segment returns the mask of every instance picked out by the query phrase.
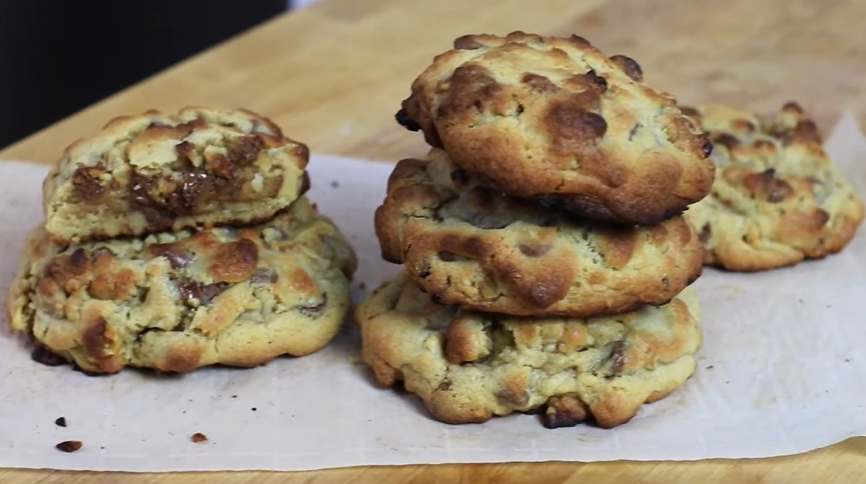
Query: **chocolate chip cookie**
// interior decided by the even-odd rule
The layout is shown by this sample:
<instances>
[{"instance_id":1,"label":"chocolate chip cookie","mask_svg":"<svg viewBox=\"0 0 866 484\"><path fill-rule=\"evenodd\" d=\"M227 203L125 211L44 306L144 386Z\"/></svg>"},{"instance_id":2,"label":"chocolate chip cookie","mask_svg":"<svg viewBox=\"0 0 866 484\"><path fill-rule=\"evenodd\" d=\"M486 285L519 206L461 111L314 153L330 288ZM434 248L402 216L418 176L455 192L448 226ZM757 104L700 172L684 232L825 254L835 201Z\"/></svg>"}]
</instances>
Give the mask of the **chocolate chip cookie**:
<instances>
[{"instance_id":1,"label":"chocolate chip cookie","mask_svg":"<svg viewBox=\"0 0 866 484\"><path fill-rule=\"evenodd\" d=\"M354 316L362 331L363 358L381 384L394 387L401 380L408 391L419 395L434 418L450 424L479 423L509 413L541 411L546 427L571 426L589 419L605 429L625 423L635 416L643 404L664 398L683 384L696 370L695 354L703 343L697 295L689 288L666 305L608 317L586 319L518 318L478 312L437 304L403 273L376 289L357 308Z\"/></svg>"},{"instance_id":2,"label":"chocolate chip cookie","mask_svg":"<svg viewBox=\"0 0 866 484\"><path fill-rule=\"evenodd\" d=\"M338 229L303 197L265 224L246 228L213 228L208 230L153 234L140 238L117 239L74 246L56 244L41 225L32 231L22 252L19 272L11 287L7 307L12 329L29 334L42 351L47 350L92 373L117 373L127 366L152 368L166 372L189 372L203 366L218 364L241 367L259 366L282 354L303 356L323 348L337 333L350 309L349 282L356 268L356 255Z\"/></svg>"},{"instance_id":3,"label":"chocolate chip cookie","mask_svg":"<svg viewBox=\"0 0 866 484\"><path fill-rule=\"evenodd\" d=\"M119 117L108 123L98 134L71 144L44 181L45 230L59 243L76 243L206 226L263 222L290 204L308 189L309 181L306 174L309 152L305 145L287 138L270 120L248 111L187 108L169 117L153 110L138 116Z\"/></svg>"},{"instance_id":4,"label":"chocolate chip cookie","mask_svg":"<svg viewBox=\"0 0 866 484\"><path fill-rule=\"evenodd\" d=\"M680 213L689 205L707 196L713 181L713 164L708 158L712 147L705 135L679 111L674 96L643 84L641 67L632 59L621 55L608 57L582 37L556 38L515 32L503 37L488 35L467 35L454 41L454 49L437 56L432 63L413 83L410 96L404 101L396 119L410 130L422 130L429 145L446 150L458 166L468 171L487 175L494 188L520 198L532 198L587 218L638 224L654 224Z\"/></svg>"},{"instance_id":5,"label":"chocolate chip cookie","mask_svg":"<svg viewBox=\"0 0 866 484\"><path fill-rule=\"evenodd\" d=\"M443 150L432 149L428 160L406 159L399 162L390 176L386 198L375 214L376 233L385 259L394 263L403 263L408 274L439 301L477 310L524 316L595 316L637 309L645 304L665 304L702 273L703 250L692 228L681 215L654 226L626 226L582 219L492 190L451 163Z\"/></svg>"},{"instance_id":6,"label":"chocolate chip cookie","mask_svg":"<svg viewBox=\"0 0 866 484\"><path fill-rule=\"evenodd\" d=\"M824 151L821 137L815 124L797 103L785 104L776 115L764 117L730 106L710 105L683 109L710 134L715 147L712 157L717 166L711 195L689 208L685 216L694 226L706 248L706 264L743 272L765 270L796 264L805 259L815 259L841 251L854 236L864 217L864 207L860 197Z\"/></svg>"}]
</instances>

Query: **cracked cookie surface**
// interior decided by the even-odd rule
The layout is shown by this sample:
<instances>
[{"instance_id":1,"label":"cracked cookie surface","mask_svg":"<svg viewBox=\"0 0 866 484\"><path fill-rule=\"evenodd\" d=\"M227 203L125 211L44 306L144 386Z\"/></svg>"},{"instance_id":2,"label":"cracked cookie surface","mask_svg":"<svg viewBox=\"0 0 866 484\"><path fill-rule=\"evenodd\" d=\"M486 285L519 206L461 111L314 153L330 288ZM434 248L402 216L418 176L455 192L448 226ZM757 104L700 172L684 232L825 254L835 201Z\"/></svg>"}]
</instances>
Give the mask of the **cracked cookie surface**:
<instances>
[{"instance_id":1,"label":"cracked cookie surface","mask_svg":"<svg viewBox=\"0 0 866 484\"><path fill-rule=\"evenodd\" d=\"M707 194L713 181L713 163L707 158L712 148L705 135L679 111L674 96L643 84L640 66L632 59L619 55L608 57L581 37L555 38L515 32L505 37L489 35L468 35L455 40L454 49L437 56L431 65L413 82L411 94L403 103L396 120L409 129L422 130L429 145L444 149L463 169L487 175L499 190L521 198L534 198L547 205L558 207L587 218L650 225L677 214Z\"/></svg>"},{"instance_id":2,"label":"cracked cookie surface","mask_svg":"<svg viewBox=\"0 0 866 484\"><path fill-rule=\"evenodd\" d=\"M406 159L399 162L390 176L387 196L375 215L375 227L384 258L390 262L403 263L408 274L423 288L444 303L461 305L473 309L513 315L547 315L592 316L636 309L645 304L659 305L666 303L701 274L703 250L692 228L681 215L654 226L631 226L576 219L565 212L548 209L538 204L505 195L487 188L453 164L442 150L432 149L427 160Z\"/></svg>"},{"instance_id":3,"label":"cracked cookie surface","mask_svg":"<svg viewBox=\"0 0 866 484\"><path fill-rule=\"evenodd\" d=\"M419 396L435 419L451 424L478 423L515 412L541 411L545 427L564 427L590 420L607 429L622 424L634 417L642 405L666 397L687 381L696 369L695 355L704 340L699 324L699 303L692 288L688 288L666 305L607 317L586 319L518 318L479 312L436 304L403 273L373 291L355 310L355 319L362 331L362 357L380 383L390 387L402 381L407 390Z\"/></svg>"},{"instance_id":4,"label":"cracked cookie surface","mask_svg":"<svg viewBox=\"0 0 866 484\"><path fill-rule=\"evenodd\" d=\"M167 372L189 372L203 366L218 364L241 367L256 367L284 354L300 356L320 350L336 335L350 309L349 282L356 268L356 256L345 238L327 217L320 215L305 197L301 198L266 224L244 228L227 228L154 234L138 239L126 239L67 246L54 244L41 225L32 231L22 252L19 270L10 290L7 306L11 329L32 335L40 351L45 349L92 373L115 373L127 366L151 368Z\"/></svg>"},{"instance_id":5,"label":"cracked cookie surface","mask_svg":"<svg viewBox=\"0 0 866 484\"><path fill-rule=\"evenodd\" d=\"M119 117L109 122L99 133L71 144L43 183L46 230L60 243L75 243L207 226L264 222L304 194L310 186L306 171L310 151L305 145L287 138L270 120L245 110L223 110L190 107L170 116L153 110L137 116Z\"/></svg>"},{"instance_id":6,"label":"cracked cookie surface","mask_svg":"<svg viewBox=\"0 0 866 484\"><path fill-rule=\"evenodd\" d=\"M715 147L712 158L716 165L716 178L710 195L688 209L685 216L694 226L706 248L706 264L744 272L765 270L797 264L805 259L816 259L843 250L854 236L864 217L864 208L861 198L823 149L822 140L817 128L798 104L789 102L776 114L764 117L739 109L722 105L708 105L682 109L708 132Z\"/></svg>"}]
</instances>

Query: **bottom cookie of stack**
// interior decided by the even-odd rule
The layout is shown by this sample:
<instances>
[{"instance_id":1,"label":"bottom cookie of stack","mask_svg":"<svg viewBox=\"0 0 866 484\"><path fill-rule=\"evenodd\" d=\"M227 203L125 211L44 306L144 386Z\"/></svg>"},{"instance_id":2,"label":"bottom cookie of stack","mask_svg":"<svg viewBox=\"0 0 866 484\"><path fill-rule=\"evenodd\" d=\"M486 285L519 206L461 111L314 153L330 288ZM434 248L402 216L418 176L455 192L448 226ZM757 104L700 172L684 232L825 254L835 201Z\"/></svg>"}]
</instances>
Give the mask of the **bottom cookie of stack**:
<instances>
[{"instance_id":1,"label":"bottom cookie of stack","mask_svg":"<svg viewBox=\"0 0 866 484\"><path fill-rule=\"evenodd\" d=\"M379 383L391 387L402 381L407 390L419 396L435 419L451 424L478 423L516 412L541 412L546 428L570 426L593 420L599 427L610 428L626 423L636 415L642 405L667 397L690 378L696 369L695 354L703 342L697 296L690 286L664 306L649 306L634 312L595 318L538 318L497 315L437 304L403 272L371 293L355 310L355 319L361 328L363 361L372 369Z\"/></svg>"},{"instance_id":2,"label":"bottom cookie of stack","mask_svg":"<svg viewBox=\"0 0 866 484\"><path fill-rule=\"evenodd\" d=\"M41 350L46 350L90 373L117 373L126 366L150 368L168 372L188 372L204 366L218 364L241 367L256 367L284 354L303 356L317 351L334 339L350 309L350 282L358 262L348 242L330 219L318 213L309 201L303 197L267 223L245 228L225 227L88 243L80 246L60 246L52 242L42 225L30 233L21 254L19 269L6 304L12 329L31 335Z\"/></svg>"}]
</instances>

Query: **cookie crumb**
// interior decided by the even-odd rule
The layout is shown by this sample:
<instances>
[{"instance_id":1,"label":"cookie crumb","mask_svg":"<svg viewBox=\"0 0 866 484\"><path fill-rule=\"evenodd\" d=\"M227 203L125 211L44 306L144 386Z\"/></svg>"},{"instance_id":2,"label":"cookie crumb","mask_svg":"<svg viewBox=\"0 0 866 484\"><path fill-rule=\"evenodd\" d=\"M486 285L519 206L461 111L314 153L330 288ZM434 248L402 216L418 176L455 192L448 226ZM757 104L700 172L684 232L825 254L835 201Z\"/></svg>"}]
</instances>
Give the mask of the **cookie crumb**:
<instances>
[{"instance_id":1,"label":"cookie crumb","mask_svg":"<svg viewBox=\"0 0 866 484\"><path fill-rule=\"evenodd\" d=\"M65 441L57 444L55 448L63 452L70 453L75 452L79 450L83 447L83 443L80 441Z\"/></svg>"},{"instance_id":2,"label":"cookie crumb","mask_svg":"<svg viewBox=\"0 0 866 484\"><path fill-rule=\"evenodd\" d=\"M194 443L201 443L207 441L208 439L206 435L202 433L198 432L195 432L190 438L190 440Z\"/></svg>"},{"instance_id":3,"label":"cookie crumb","mask_svg":"<svg viewBox=\"0 0 866 484\"><path fill-rule=\"evenodd\" d=\"M714 368L714 365L710 365L706 367L706 370L709 370Z\"/></svg>"},{"instance_id":4,"label":"cookie crumb","mask_svg":"<svg viewBox=\"0 0 866 484\"><path fill-rule=\"evenodd\" d=\"M334 188L338 188L339 186L339 184L336 180L331 182L331 187Z\"/></svg>"},{"instance_id":5,"label":"cookie crumb","mask_svg":"<svg viewBox=\"0 0 866 484\"><path fill-rule=\"evenodd\" d=\"M67 423L65 417L58 417L54 422L56 426L63 427L67 427Z\"/></svg>"},{"instance_id":6,"label":"cookie crumb","mask_svg":"<svg viewBox=\"0 0 866 484\"><path fill-rule=\"evenodd\" d=\"M232 395L231 398L237 398L237 395Z\"/></svg>"},{"instance_id":7,"label":"cookie crumb","mask_svg":"<svg viewBox=\"0 0 866 484\"><path fill-rule=\"evenodd\" d=\"M258 410L257 409L256 407L252 407L251 410L252 411L254 412Z\"/></svg>"}]
</instances>

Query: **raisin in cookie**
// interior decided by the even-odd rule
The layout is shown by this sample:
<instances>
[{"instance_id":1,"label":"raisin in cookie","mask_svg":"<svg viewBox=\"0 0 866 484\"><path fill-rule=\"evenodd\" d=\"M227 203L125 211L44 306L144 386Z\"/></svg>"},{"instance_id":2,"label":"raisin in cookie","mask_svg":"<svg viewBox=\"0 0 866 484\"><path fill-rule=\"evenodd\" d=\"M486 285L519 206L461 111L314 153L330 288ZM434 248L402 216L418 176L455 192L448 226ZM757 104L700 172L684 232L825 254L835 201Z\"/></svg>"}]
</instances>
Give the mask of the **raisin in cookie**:
<instances>
[{"instance_id":1,"label":"raisin in cookie","mask_svg":"<svg viewBox=\"0 0 866 484\"><path fill-rule=\"evenodd\" d=\"M375 214L376 232L386 261L405 264L405 269L418 284L440 301L478 310L515 315L556 315L580 317L608 314L636 309L645 304L665 304L702 273L703 250L692 228L681 215L654 226L628 226L581 219L488 189L480 181L452 165L444 151L432 149L428 160L405 159L399 162L390 176L387 197Z\"/></svg>"},{"instance_id":2,"label":"raisin in cookie","mask_svg":"<svg viewBox=\"0 0 866 484\"><path fill-rule=\"evenodd\" d=\"M271 121L248 111L187 108L170 117L153 110L138 116L115 118L97 134L71 144L44 182L45 229L60 243L73 243L191 228L196 226L264 222L303 194L310 187L306 172L309 155L306 145L287 139Z\"/></svg>"},{"instance_id":3,"label":"raisin in cookie","mask_svg":"<svg viewBox=\"0 0 866 484\"><path fill-rule=\"evenodd\" d=\"M854 236L864 217L864 207L858 194L826 154L816 126L796 103L788 103L775 116L761 117L742 110L722 105L707 105L696 108L682 108L711 135L715 148L712 158L717 165L715 182L710 196L689 208L685 216L694 226L706 248L706 264L737 271L758 271L796 264L806 258L818 258L841 251Z\"/></svg>"},{"instance_id":4,"label":"raisin in cookie","mask_svg":"<svg viewBox=\"0 0 866 484\"><path fill-rule=\"evenodd\" d=\"M12 329L30 334L39 346L67 359L88 373L115 373L127 366L153 368L168 372L188 372L210 364L253 368L284 354L300 356L320 350L336 335L350 308L349 281L356 267L356 255L337 228L303 197L267 224L246 228L216 228L203 231L153 234L141 239L122 239L65 247L52 242L42 225L32 232L22 254L22 261L7 303Z\"/></svg>"},{"instance_id":5,"label":"raisin in cookie","mask_svg":"<svg viewBox=\"0 0 866 484\"><path fill-rule=\"evenodd\" d=\"M458 165L469 171L488 175L497 188L516 197L533 198L589 218L651 225L683 211L686 206L703 198L709 192L713 179L713 163L707 159L712 147L704 135L681 113L673 96L643 85L641 69L635 61L625 56L608 57L580 37L554 38L515 32L503 38L490 35L468 35L455 40L454 49L436 57L431 65L413 82L411 96L404 101L397 120L409 129L422 130L429 145L445 149Z\"/></svg>"},{"instance_id":6,"label":"raisin in cookie","mask_svg":"<svg viewBox=\"0 0 866 484\"><path fill-rule=\"evenodd\" d=\"M519 318L470 311L460 307L438 305L403 273L374 291L356 308L355 319L362 329L362 357L382 385L391 386L402 380L407 390L420 396L435 419L451 424L484 422L494 416L517 412L542 411L546 427L570 426L589 419L608 429L631 420L643 404L663 398L682 385L696 370L695 354L702 344L698 300L690 287L666 305L613 316L587 319Z\"/></svg>"}]
</instances>

